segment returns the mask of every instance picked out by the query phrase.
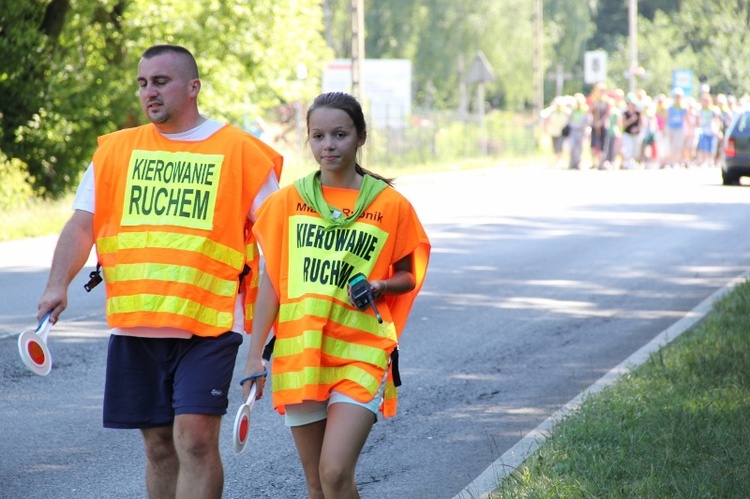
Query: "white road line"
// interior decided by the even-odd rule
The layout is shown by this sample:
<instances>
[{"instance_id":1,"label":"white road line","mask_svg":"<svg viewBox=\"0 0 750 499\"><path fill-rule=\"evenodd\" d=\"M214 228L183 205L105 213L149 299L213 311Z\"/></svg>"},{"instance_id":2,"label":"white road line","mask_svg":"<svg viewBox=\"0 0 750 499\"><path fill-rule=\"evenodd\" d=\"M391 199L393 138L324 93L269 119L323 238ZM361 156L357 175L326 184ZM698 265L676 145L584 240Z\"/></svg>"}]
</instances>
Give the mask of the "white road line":
<instances>
[{"instance_id":1,"label":"white road line","mask_svg":"<svg viewBox=\"0 0 750 499\"><path fill-rule=\"evenodd\" d=\"M530 432L516 444L488 467L472 482L452 499L486 499L495 491L500 481L519 468L523 461L532 455L538 447L553 430L554 426L566 415L578 409L585 397L590 396L613 384L624 374L648 360L651 354L656 352L701 320L712 308L715 301L722 297L737 285L745 281L750 275L750 271L742 274L712 294L677 322L662 332L620 364L614 368Z\"/></svg>"}]
</instances>

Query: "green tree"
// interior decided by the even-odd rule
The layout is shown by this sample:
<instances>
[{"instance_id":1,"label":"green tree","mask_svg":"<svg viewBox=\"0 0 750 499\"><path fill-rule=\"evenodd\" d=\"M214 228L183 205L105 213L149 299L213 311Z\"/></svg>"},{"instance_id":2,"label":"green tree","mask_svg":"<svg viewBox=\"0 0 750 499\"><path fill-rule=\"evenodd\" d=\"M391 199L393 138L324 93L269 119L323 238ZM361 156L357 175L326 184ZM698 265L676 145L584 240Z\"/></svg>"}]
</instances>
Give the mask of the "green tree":
<instances>
[{"instance_id":1,"label":"green tree","mask_svg":"<svg viewBox=\"0 0 750 499\"><path fill-rule=\"evenodd\" d=\"M281 102L297 100L301 97L309 96L317 89L323 62L331 57L331 51L327 47L323 38L322 12L319 0L278 0L223 2L202 0L186 3L181 0L163 0L156 3L145 0L134 0L133 8L129 9L128 39L139 41L131 52L138 53L156 40L184 45L195 53L201 70L204 85L200 103L203 112L241 125L245 117L259 113ZM307 67L311 81L304 85L297 81L297 66L301 63ZM164 18L181 21L163 23Z\"/></svg>"},{"instance_id":2,"label":"green tree","mask_svg":"<svg viewBox=\"0 0 750 499\"><path fill-rule=\"evenodd\" d=\"M688 66L696 75L706 75L713 92L731 93L741 95L750 92L750 66L747 62L750 58L750 34L747 29L750 24L750 3L745 0L683 0L680 10L674 19L674 25L679 26L683 32L684 42L688 48L696 53L697 57L692 66Z\"/></svg>"},{"instance_id":3,"label":"green tree","mask_svg":"<svg viewBox=\"0 0 750 499\"><path fill-rule=\"evenodd\" d=\"M61 30L59 19L64 18L68 7L67 0L50 2L16 2L12 0L1 0L0 5L0 93L3 99L0 108L0 150L10 158L23 158L24 162L28 163L32 182L41 174L40 162L33 159L34 148L31 142L18 137L20 131L36 119L40 110L44 109L47 103L45 79L54 70L54 47Z\"/></svg>"},{"instance_id":4,"label":"green tree","mask_svg":"<svg viewBox=\"0 0 750 499\"><path fill-rule=\"evenodd\" d=\"M333 52L334 57L339 58L351 58L351 29L352 25L351 14L351 0L323 0L322 4L325 40ZM366 4L366 10L370 8L371 0L365 0ZM366 24L371 20L366 19Z\"/></svg>"},{"instance_id":5,"label":"green tree","mask_svg":"<svg viewBox=\"0 0 750 499\"><path fill-rule=\"evenodd\" d=\"M655 11L652 20L641 17L638 22L639 62L647 71L645 77L639 78L637 84L651 94L668 93L672 85L672 72L677 69L691 69L696 77L694 96L697 97L698 76L706 75L712 91L740 95L750 92L750 67L745 62L750 55L749 38L747 28L750 21L750 7L747 2L740 0L682 0L679 10ZM609 71L612 84L626 89L629 83L623 74L630 65L627 49L610 53ZM621 35L619 44L626 48L627 38Z\"/></svg>"},{"instance_id":6,"label":"green tree","mask_svg":"<svg viewBox=\"0 0 750 499\"><path fill-rule=\"evenodd\" d=\"M638 27L639 62L647 71L645 76L638 78L636 83L639 88L644 88L649 95L668 94L672 85L672 71L677 69L694 67L697 56L690 46L686 45L682 33L682 28L674 22L672 16L660 11L655 14L653 21L639 18ZM619 88L628 89L630 84L626 74L630 65L630 56L628 50L625 49L609 54L608 69L610 84ZM622 37L620 42L625 48L627 43L627 37Z\"/></svg>"},{"instance_id":7,"label":"green tree","mask_svg":"<svg viewBox=\"0 0 750 499\"><path fill-rule=\"evenodd\" d=\"M254 116L281 102L298 99L315 92L323 62L331 57L323 36L321 0L198 0L191 2L168 0L153 2L142 0L37 0L26 2L0 0L0 104L1 120L0 150L28 164L28 171L37 193L53 196L63 193L76 183L96 147L96 136L144 121L137 97L136 73L139 55L148 46L157 43L175 43L191 48L198 58L204 84L200 105L203 112L213 117L241 125L248 116ZM306 85L296 79L296 68L301 62L307 66L310 78Z\"/></svg>"},{"instance_id":8,"label":"green tree","mask_svg":"<svg viewBox=\"0 0 750 499\"><path fill-rule=\"evenodd\" d=\"M563 94L570 94L581 91L582 84L584 80L583 69L583 56L588 41L595 32L595 26L591 18L591 10L585 2L569 2L565 0L554 0L544 2L544 19L545 53L551 69L555 68L556 64L560 63L564 71L572 75L563 85ZM556 82L547 81L545 94L549 102L554 95Z\"/></svg>"},{"instance_id":9,"label":"green tree","mask_svg":"<svg viewBox=\"0 0 750 499\"><path fill-rule=\"evenodd\" d=\"M486 86L486 95L493 103L515 109L522 108L531 101L531 88L529 84L532 68L532 43L531 4L525 0L506 0L502 2L483 0L464 0L458 3L451 0L369 0L365 3L366 17L366 57L371 58L404 58L412 60L415 95L417 102L426 100L428 95L439 107L455 107L459 106L461 82L479 50L483 51L497 75L497 81ZM330 0L329 5L342 3Z\"/></svg>"},{"instance_id":10,"label":"green tree","mask_svg":"<svg viewBox=\"0 0 750 499\"><path fill-rule=\"evenodd\" d=\"M622 38L627 37L629 28L629 0L593 0L589 3L592 11L592 18L596 28L588 44L588 50L602 49L612 54L622 49ZM679 11L684 0L650 0L645 2L641 0L636 2L638 13L640 18L650 21L656 16L657 12L663 12L669 14Z\"/></svg>"}]
</instances>

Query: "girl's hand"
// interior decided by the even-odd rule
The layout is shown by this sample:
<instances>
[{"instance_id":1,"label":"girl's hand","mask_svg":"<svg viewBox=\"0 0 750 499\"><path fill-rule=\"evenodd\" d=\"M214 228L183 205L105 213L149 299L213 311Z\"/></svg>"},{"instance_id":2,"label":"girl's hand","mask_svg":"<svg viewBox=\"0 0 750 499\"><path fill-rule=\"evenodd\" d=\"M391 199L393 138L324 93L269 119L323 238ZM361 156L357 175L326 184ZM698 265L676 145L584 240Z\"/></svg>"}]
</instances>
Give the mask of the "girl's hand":
<instances>
[{"instance_id":1,"label":"girl's hand","mask_svg":"<svg viewBox=\"0 0 750 499\"><path fill-rule=\"evenodd\" d=\"M373 298L377 300L383 296L387 288L387 283L382 280L377 280L369 283L373 296ZM351 291L351 286L347 286L347 295L350 303L356 307L356 304L352 296Z\"/></svg>"},{"instance_id":2,"label":"girl's hand","mask_svg":"<svg viewBox=\"0 0 750 499\"><path fill-rule=\"evenodd\" d=\"M375 298L378 299L384 295L387 290L387 282L383 280L379 280L371 282L371 289Z\"/></svg>"},{"instance_id":3,"label":"girl's hand","mask_svg":"<svg viewBox=\"0 0 750 499\"><path fill-rule=\"evenodd\" d=\"M243 375L240 381L243 392L243 400L246 400L249 395L252 384L257 384L256 400L260 399L263 395L265 382L267 377L267 364L262 359L258 361L255 360L247 362Z\"/></svg>"}]
</instances>

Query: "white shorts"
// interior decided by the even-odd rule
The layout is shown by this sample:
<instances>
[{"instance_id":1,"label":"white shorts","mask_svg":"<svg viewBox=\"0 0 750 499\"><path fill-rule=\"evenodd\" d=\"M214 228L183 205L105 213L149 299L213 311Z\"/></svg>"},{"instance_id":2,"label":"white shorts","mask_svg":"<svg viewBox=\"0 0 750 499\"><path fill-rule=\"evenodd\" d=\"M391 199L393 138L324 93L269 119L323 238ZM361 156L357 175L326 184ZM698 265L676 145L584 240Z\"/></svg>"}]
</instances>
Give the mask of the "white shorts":
<instances>
[{"instance_id":1,"label":"white shorts","mask_svg":"<svg viewBox=\"0 0 750 499\"><path fill-rule=\"evenodd\" d=\"M332 405L338 403L347 403L363 407L373 412L376 418L383 399L383 395L385 386L385 376L383 381L371 402L363 403L355 400L339 392L333 391L327 401L320 401L306 400L298 404L285 405L285 422L286 426L293 427L300 426L327 419L328 408Z\"/></svg>"}]
</instances>

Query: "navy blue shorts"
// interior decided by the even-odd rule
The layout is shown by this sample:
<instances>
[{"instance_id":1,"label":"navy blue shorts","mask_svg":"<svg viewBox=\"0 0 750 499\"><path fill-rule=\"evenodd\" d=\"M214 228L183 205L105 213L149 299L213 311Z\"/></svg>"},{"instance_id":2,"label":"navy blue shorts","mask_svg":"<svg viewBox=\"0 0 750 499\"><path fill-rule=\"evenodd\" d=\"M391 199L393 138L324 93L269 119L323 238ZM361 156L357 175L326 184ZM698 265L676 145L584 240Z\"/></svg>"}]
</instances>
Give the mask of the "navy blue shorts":
<instances>
[{"instance_id":1,"label":"navy blue shorts","mask_svg":"<svg viewBox=\"0 0 750 499\"><path fill-rule=\"evenodd\" d=\"M145 338L115 335L111 335L109 343L103 409L103 425L107 428L151 428L173 425L174 416L184 414L224 415L228 406L228 393L239 346L242 342L242 334L228 332L216 337L204 337L194 336L189 339L161 338Z\"/></svg>"}]
</instances>

